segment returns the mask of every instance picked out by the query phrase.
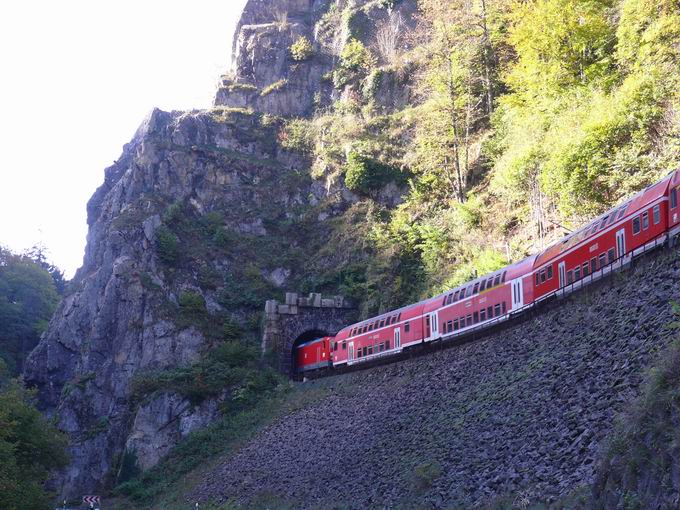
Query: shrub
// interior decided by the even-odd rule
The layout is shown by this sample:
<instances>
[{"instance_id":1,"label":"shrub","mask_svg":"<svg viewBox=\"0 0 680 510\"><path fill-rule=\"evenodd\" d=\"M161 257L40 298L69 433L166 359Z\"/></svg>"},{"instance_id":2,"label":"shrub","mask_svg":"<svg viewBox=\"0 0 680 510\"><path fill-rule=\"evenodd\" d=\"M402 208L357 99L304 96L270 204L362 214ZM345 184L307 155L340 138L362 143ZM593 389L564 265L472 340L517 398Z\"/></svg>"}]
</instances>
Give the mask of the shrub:
<instances>
[{"instance_id":1,"label":"shrub","mask_svg":"<svg viewBox=\"0 0 680 510\"><path fill-rule=\"evenodd\" d=\"M352 191L367 194L380 188L389 182L397 180L401 177L401 172L393 167L363 155L355 150L349 152L345 169L345 183L348 189Z\"/></svg>"},{"instance_id":2,"label":"shrub","mask_svg":"<svg viewBox=\"0 0 680 510\"><path fill-rule=\"evenodd\" d=\"M279 140L282 146L286 149L306 154L310 154L314 151L315 143L315 134L312 123L303 119L294 119L289 121L279 135Z\"/></svg>"},{"instance_id":3,"label":"shrub","mask_svg":"<svg viewBox=\"0 0 680 510\"><path fill-rule=\"evenodd\" d=\"M312 44L307 37L301 36L296 42L291 45L290 50L291 56L293 60L300 62L307 60L312 57L314 52Z\"/></svg>"},{"instance_id":4,"label":"shrub","mask_svg":"<svg viewBox=\"0 0 680 510\"><path fill-rule=\"evenodd\" d=\"M279 91L286 87L288 83L288 79L282 79L266 87L261 91L260 95L263 97L275 92Z\"/></svg>"},{"instance_id":5,"label":"shrub","mask_svg":"<svg viewBox=\"0 0 680 510\"><path fill-rule=\"evenodd\" d=\"M156 252L161 261L173 267L179 260L179 239L167 226L163 225L157 230L156 237Z\"/></svg>"}]
</instances>

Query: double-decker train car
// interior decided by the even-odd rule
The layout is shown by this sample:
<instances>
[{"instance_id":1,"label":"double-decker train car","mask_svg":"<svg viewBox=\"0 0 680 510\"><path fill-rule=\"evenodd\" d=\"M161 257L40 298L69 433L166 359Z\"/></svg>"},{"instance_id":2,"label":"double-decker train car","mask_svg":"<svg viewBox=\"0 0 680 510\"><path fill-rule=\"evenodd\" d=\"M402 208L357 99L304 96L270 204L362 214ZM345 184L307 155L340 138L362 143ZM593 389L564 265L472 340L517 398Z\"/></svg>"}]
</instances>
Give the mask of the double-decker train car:
<instances>
[{"instance_id":1,"label":"double-decker train car","mask_svg":"<svg viewBox=\"0 0 680 510\"><path fill-rule=\"evenodd\" d=\"M417 344L460 336L505 320L548 298L567 294L629 263L636 255L662 244L680 234L680 169L647 188L617 207L553 244L541 252L434 297L346 327L334 337L325 337L298 346L295 357L297 371L302 372L355 364L394 354Z\"/></svg>"}]
</instances>

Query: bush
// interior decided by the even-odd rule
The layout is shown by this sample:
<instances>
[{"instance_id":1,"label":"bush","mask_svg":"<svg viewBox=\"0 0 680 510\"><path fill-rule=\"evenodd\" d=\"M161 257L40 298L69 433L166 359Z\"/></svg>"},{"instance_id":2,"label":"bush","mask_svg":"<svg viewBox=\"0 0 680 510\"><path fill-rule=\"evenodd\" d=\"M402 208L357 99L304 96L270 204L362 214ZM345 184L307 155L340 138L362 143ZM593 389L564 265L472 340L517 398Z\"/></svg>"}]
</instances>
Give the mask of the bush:
<instances>
[{"instance_id":1,"label":"bush","mask_svg":"<svg viewBox=\"0 0 680 510\"><path fill-rule=\"evenodd\" d=\"M260 95L263 97L275 92L279 91L286 87L288 83L288 79L282 79L266 87L261 91Z\"/></svg>"},{"instance_id":2,"label":"bush","mask_svg":"<svg viewBox=\"0 0 680 510\"><path fill-rule=\"evenodd\" d=\"M307 60L312 56L314 52L312 44L306 36L302 36L290 47L290 51L292 59L299 62Z\"/></svg>"},{"instance_id":3,"label":"bush","mask_svg":"<svg viewBox=\"0 0 680 510\"><path fill-rule=\"evenodd\" d=\"M179 239L167 226L163 225L157 230L156 237L156 252L161 261L170 266L176 265L179 259Z\"/></svg>"},{"instance_id":4,"label":"bush","mask_svg":"<svg viewBox=\"0 0 680 510\"><path fill-rule=\"evenodd\" d=\"M349 152L345 169L345 183L348 189L352 191L367 194L379 189L390 181L398 180L401 176L401 172L393 167L363 155L354 150Z\"/></svg>"}]
</instances>

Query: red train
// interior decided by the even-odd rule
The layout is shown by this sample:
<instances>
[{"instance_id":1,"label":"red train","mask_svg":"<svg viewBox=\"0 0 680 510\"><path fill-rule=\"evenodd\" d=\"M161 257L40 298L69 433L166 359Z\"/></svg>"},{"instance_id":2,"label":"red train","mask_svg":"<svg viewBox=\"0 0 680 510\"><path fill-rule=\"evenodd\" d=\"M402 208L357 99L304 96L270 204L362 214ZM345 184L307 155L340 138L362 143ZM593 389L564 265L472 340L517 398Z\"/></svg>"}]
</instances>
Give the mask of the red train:
<instances>
[{"instance_id":1,"label":"red train","mask_svg":"<svg viewBox=\"0 0 680 510\"><path fill-rule=\"evenodd\" d=\"M540 301L569 293L629 263L633 257L680 234L680 169L635 196L539 253L434 297L346 327L334 337L323 337L297 346L295 354L296 372L301 373L366 362L380 357L393 355L414 345L463 335L473 329L477 330L492 326L526 310Z\"/></svg>"}]
</instances>

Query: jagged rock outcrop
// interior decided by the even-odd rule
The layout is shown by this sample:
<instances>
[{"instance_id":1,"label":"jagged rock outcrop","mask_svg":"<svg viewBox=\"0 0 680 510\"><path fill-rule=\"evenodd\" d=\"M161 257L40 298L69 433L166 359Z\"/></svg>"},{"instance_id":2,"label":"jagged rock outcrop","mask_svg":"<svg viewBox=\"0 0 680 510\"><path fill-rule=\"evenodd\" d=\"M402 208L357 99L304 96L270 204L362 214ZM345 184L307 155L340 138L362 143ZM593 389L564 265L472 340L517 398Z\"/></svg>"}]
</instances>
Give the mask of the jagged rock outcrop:
<instances>
[{"instance_id":1,"label":"jagged rock outcrop","mask_svg":"<svg viewBox=\"0 0 680 510\"><path fill-rule=\"evenodd\" d=\"M232 283L244 265L261 263L262 281L276 273L276 284L283 285L300 278L302 263L298 246L313 235L294 226L304 214L318 215L321 210L330 216L343 209L342 196L304 176L305 161L280 149L275 140L278 126L264 126L260 116L236 112L165 112L154 110L114 166L107 169L105 182L88 203L89 226L88 243L83 265L44 336L26 364L25 380L38 388L41 407L57 417L60 427L72 437L71 464L59 482L63 494L71 496L93 491L113 481L124 446L135 448L141 467L151 467L181 437L209 422L216 413L214 404L195 406L173 394L163 395L137 408L131 398L133 377L145 371L185 366L198 358L211 342L200 328L177 323L179 295L187 290L202 296L209 311L229 313L238 321L246 321L248 312L238 306L226 308L220 304L220 288ZM168 268L159 258L157 235L165 209L179 202L199 218L219 211L219 224L234 240L220 258L199 252L190 254L182 268ZM238 243L239 235L256 244L250 253ZM291 232L277 232L282 223L293 225ZM205 283L205 272L217 282Z\"/></svg>"},{"instance_id":2,"label":"jagged rock outcrop","mask_svg":"<svg viewBox=\"0 0 680 510\"><path fill-rule=\"evenodd\" d=\"M215 105L234 107L248 107L271 114L289 116L307 116L317 108L326 106L339 97L338 90L333 87L331 73L346 41L352 38L363 39L368 46L375 46L374 34L366 27L374 27L389 15L389 2L378 0L280 0L272 1L250 0L246 6L235 36L232 72L223 77L215 99ZM396 84L389 76L383 85L376 84L381 93L376 95L379 101L392 108L405 104L411 90L403 76ZM313 43L313 54L308 58L297 62L291 55L290 48L301 36ZM411 23L417 2L408 0L396 3L394 9L401 14L405 23Z\"/></svg>"},{"instance_id":3,"label":"jagged rock outcrop","mask_svg":"<svg viewBox=\"0 0 680 510\"><path fill-rule=\"evenodd\" d=\"M360 199L341 184L316 181L310 177L311 163L303 156L284 150L279 142L282 120L261 114L308 115L316 105L327 103L338 93L325 78L345 41L387 14L385 1L334 2L326 0L249 0L235 36L234 75L224 79L212 110L185 112L152 111L114 165L106 170L105 181L88 203L88 241L83 263L38 347L27 361L24 375L27 383L38 388L41 408L54 417L71 438L71 465L54 480L63 496L74 497L116 484L125 452L134 454L141 469L151 467L184 436L212 421L219 413L219 397L193 403L174 391L161 391L141 397L135 393L135 381L151 371L170 370L196 362L217 341L209 320L193 325L182 314L182 295L205 307L206 315L239 323L247 334L256 335L262 304L276 292L309 287L309 272L322 273L346 260L341 249L322 249L332 237L339 244L338 223L332 222ZM289 46L303 35L315 45L312 57L300 62L292 61ZM375 198L393 206L400 201L401 190L391 182ZM344 22L340 11L351 4L358 26ZM404 101L404 93L389 90L384 84L381 93L392 101ZM408 18L416 2L404 0L397 5ZM324 291L323 281L311 290ZM167 227L174 221L176 233Z\"/></svg>"}]
</instances>

